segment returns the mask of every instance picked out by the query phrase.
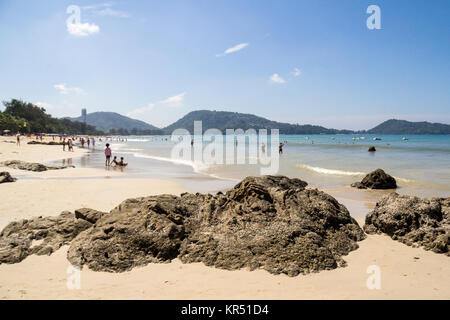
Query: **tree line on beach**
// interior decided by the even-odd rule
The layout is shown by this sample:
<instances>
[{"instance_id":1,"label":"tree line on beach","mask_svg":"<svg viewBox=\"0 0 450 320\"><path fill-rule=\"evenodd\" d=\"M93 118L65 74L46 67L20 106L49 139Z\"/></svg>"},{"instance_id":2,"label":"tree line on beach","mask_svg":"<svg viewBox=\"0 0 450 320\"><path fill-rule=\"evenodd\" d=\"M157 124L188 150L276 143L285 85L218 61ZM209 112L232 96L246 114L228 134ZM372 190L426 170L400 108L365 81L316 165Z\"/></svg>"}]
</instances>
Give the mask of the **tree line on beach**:
<instances>
[{"instance_id":1,"label":"tree line on beach","mask_svg":"<svg viewBox=\"0 0 450 320\"><path fill-rule=\"evenodd\" d=\"M24 134L37 133L46 133L50 134L55 133L77 134L100 135L104 135L105 133L96 129L95 127L81 122L75 122L68 119L61 119L55 118L48 114L44 108L35 105L31 103L22 101L22 100L13 99L10 101L4 101L3 104L5 108L4 112L0 112L0 129L4 132L19 132Z\"/></svg>"}]
</instances>

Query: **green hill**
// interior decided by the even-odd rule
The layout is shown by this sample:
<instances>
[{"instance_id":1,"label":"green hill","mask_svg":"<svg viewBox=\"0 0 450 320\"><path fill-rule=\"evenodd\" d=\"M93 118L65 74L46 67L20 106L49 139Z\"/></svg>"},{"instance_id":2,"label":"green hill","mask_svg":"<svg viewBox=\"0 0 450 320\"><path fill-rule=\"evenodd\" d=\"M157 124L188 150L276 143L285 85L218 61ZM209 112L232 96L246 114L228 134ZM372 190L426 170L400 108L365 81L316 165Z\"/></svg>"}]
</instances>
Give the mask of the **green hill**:
<instances>
[{"instance_id":1,"label":"green hill","mask_svg":"<svg viewBox=\"0 0 450 320\"><path fill-rule=\"evenodd\" d=\"M386 121L375 127L367 131L367 133L374 134L450 134L450 125L438 123L422 122L412 122L401 120L392 119Z\"/></svg>"},{"instance_id":2,"label":"green hill","mask_svg":"<svg viewBox=\"0 0 450 320\"><path fill-rule=\"evenodd\" d=\"M127 117L117 113L113 112L96 112L87 114L86 122L88 125L95 126L99 130L106 132L113 132L126 131L130 134L155 134L162 133L160 129L145 122ZM82 116L75 118L68 118L69 120L74 121L82 121Z\"/></svg>"},{"instance_id":3,"label":"green hill","mask_svg":"<svg viewBox=\"0 0 450 320\"><path fill-rule=\"evenodd\" d=\"M5 108L4 112L0 112L0 133L4 130L8 130L13 133L18 132L25 133L56 133L101 135L105 133L98 130L94 127L80 122L74 122L67 119L57 119L46 113L46 110L35 105L21 100L13 99L10 101L4 101L3 104Z\"/></svg>"},{"instance_id":4,"label":"green hill","mask_svg":"<svg viewBox=\"0 0 450 320\"><path fill-rule=\"evenodd\" d=\"M208 129L215 128L221 130L224 134L226 129L241 129L245 130L249 129L253 129L257 130L262 129L279 129L281 134L321 134L350 133L353 131L345 130L328 129L320 126L310 125L304 125L284 123L273 121L250 114L246 114L234 112L201 110L191 112L179 120L163 129L166 134L172 133L175 129L182 128L186 129L191 133L193 133L194 121L202 121L202 127L203 131Z\"/></svg>"}]
</instances>

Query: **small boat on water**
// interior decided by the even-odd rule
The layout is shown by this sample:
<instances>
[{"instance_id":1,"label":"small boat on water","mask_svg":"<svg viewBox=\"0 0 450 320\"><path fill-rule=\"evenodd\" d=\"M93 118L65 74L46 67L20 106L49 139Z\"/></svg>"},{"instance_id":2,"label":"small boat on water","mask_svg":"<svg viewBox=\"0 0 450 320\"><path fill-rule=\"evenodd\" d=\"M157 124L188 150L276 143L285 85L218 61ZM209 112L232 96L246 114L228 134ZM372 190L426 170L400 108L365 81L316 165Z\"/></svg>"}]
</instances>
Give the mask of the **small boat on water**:
<instances>
[{"instance_id":1,"label":"small boat on water","mask_svg":"<svg viewBox=\"0 0 450 320\"><path fill-rule=\"evenodd\" d=\"M374 137L373 140L375 141L379 140L378 141L383 139L376 137Z\"/></svg>"},{"instance_id":2,"label":"small boat on water","mask_svg":"<svg viewBox=\"0 0 450 320\"><path fill-rule=\"evenodd\" d=\"M403 142L404 141L407 141L409 139L406 137L402 137Z\"/></svg>"}]
</instances>

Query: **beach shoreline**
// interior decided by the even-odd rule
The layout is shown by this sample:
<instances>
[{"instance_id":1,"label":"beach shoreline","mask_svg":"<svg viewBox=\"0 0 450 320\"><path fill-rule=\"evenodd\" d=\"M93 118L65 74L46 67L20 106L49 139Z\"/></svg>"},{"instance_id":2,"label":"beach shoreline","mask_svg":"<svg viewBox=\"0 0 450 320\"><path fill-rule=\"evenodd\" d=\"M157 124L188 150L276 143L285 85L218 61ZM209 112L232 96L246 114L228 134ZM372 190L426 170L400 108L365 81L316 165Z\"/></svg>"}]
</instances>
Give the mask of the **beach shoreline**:
<instances>
[{"instance_id":1,"label":"beach shoreline","mask_svg":"<svg viewBox=\"0 0 450 320\"><path fill-rule=\"evenodd\" d=\"M81 288L72 290L67 288L68 270L70 264L66 258L67 246L49 256L30 256L20 263L11 265L0 264L0 299L7 299L450 299L450 265L447 257L417 248L412 248L382 235L368 235L367 239L358 243L359 248L343 258L347 261L347 267L290 278L284 275L274 275L262 270L251 271L245 270L229 271L208 267L200 263L183 264L177 259L167 264L151 264L122 273L93 272L84 267L81 273ZM179 179L157 178L137 178L129 176L126 172L113 171L102 168L73 168L41 172L31 172L1 167L0 171L7 171L20 179L13 183L0 184L0 191L4 200L0 204L0 229L11 221L38 216L55 216L66 210L72 211L79 208L86 207L102 211L109 211L125 199L167 193L177 195L189 190L181 184ZM16 147L14 138L1 137L0 142L0 161L15 160L44 163L59 161L63 159L88 156L87 150L75 147L73 153L63 152L61 146L27 145L27 139L23 139L22 146ZM363 225L365 216L373 207L383 192L369 192L343 187L322 190L333 196L346 207L359 224ZM382 273L382 286L380 290L369 290L366 283L368 277L367 268L372 265L378 265ZM195 178L188 177L189 183L195 183ZM215 185L208 180L207 188Z\"/></svg>"}]
</instances>

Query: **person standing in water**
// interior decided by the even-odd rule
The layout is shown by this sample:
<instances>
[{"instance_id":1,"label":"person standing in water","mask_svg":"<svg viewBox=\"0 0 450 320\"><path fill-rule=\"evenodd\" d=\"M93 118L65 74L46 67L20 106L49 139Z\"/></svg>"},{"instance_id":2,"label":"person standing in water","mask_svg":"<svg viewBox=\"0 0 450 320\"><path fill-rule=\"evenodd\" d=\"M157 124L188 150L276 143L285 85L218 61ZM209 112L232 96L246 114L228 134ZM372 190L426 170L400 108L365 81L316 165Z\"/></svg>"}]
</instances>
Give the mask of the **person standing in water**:
<instances>
[{"instance_id":1,"label":"person standing in water","mask_svg":"<svg viewBox=\"0 0 450 320\"><path fill-rule=\"evenodd\" d=\"M111 156L112 152L109 146L111 145L108 143L107 142L106 147L104 151L106 159L105 162L105 166L109 167L110 165Z\"/></svg>"},{"instance_id":2,"label":"person standing in water","mask_svg":"<svg viewBox=\"0 0 450 320\"><path fill-rule=\"evenodd\" d=\"M67 140L67 143L68 151L73 151L73 144L72 139L69 138L69 140Z\"/></svg>"},{"instance_id":3,"label":"person standing in water","mask_svg":"<svg viewBox=\"0 0 450 320\"><path fill-rule=\"evenodd\" d=\"M285 144L281 143L279 145L279 154L283 154L283 149L284 145Z\"/></svg>"},{"instance_id":4,"label":"person standing in water","mask_svg":"<svg viewBox=\"0 0 450 320\"><path fill-rule=\"evenodd\" d=\"M68 143L68 149L69 153L71 150L73 153L73 143L72 139L69 138Z\"/></svg>"}]
</instances>

